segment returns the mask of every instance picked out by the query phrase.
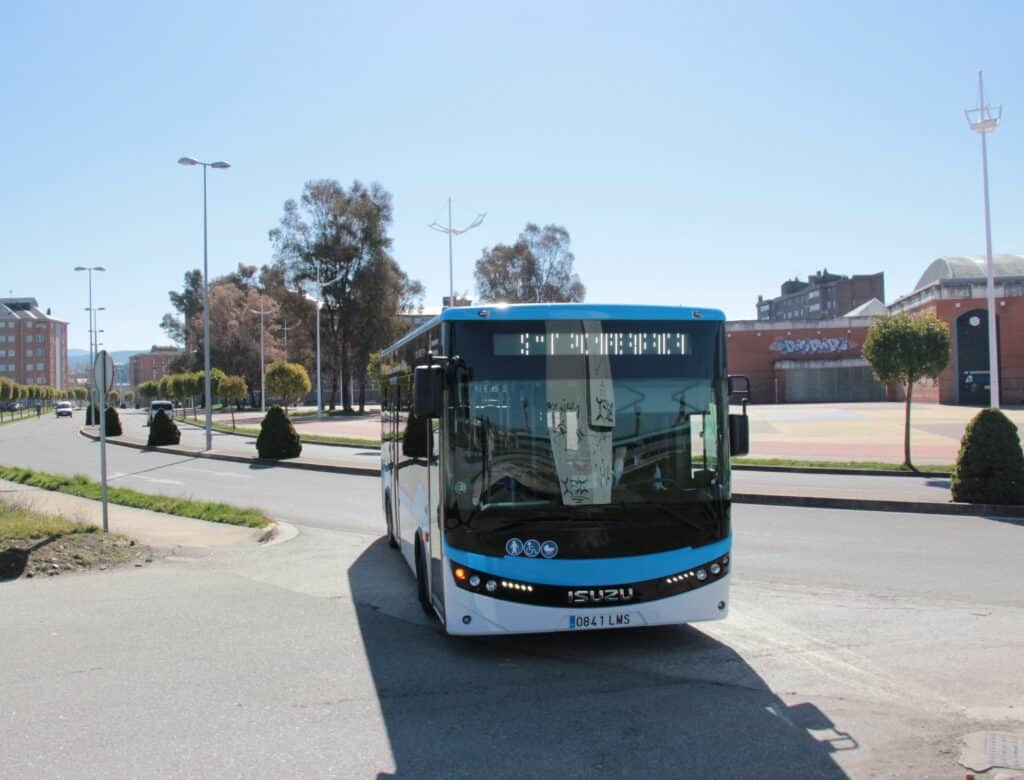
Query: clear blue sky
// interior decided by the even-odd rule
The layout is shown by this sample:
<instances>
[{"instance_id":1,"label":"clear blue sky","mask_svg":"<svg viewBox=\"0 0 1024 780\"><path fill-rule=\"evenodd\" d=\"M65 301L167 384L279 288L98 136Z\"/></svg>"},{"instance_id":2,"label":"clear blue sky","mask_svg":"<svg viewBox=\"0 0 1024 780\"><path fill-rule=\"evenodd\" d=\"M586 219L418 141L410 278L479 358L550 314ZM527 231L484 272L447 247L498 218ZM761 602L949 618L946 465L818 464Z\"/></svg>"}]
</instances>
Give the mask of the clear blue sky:
<instances>
[{"instance_id":1,"label":"clear blue sky","mask_svg":"<svg viewBox=\"0 0 1024 780\"><path fill-rule=\"evenodd\" d=\"M309 178L378 181L395 196L394 253L401 266L427 286L427 305L437 306L448 287L447 240L425 226L444 215L447 195L455 198L457 223L486 210L485 225L455 241L455 289L473 291L472 267L483 246L512 241L527 222L563 224L570 232L578 271L593 302L688 303L720 307L732 318L753 318L757 294L775 295L782 280L824 268L846 274L885 271L887 300L909 291L928 262L941 255L984 253L979 140L967 129L962 110L976 103L976 72L983 67L990 102L1004 104L1004 122L989 144L995 251L1024 253L1024 46L1024 5L1018 2L888 2L872 3L338 3L161 4L19 3L6 6L0 34L2 294L30 295L71 324L70 346L86 348L86 279L73 266L105 264L93 287L107 349L144 348L167 341L157 325L186 269L201 266L201 172L175 164L182 154L231 161L232 170L209 172L210 276L271 260L267 232Z\"/></svg>"}]
</instances>

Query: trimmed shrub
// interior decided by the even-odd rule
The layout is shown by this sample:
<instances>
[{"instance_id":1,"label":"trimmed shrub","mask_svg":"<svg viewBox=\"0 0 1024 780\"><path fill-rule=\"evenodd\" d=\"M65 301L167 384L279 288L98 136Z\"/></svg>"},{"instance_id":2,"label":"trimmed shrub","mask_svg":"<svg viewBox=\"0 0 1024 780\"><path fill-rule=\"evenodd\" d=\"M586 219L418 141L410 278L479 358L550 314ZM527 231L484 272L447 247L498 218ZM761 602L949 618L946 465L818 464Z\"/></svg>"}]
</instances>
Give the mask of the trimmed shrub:
<instances>
[{"instance_id":1,"label":"trimmed shrub","mask_svg":"<svg viewBox=\"0 0 1024 780\"><path fill-rule=\"evenodd\" d=\"M302 447L301 442L289 418L280 406L273 406L268 411L261 425L261 430L257 440L258 453L261 458L276 459L286 459L300 456Z\"/></svg>"},{"instance_id":2,"label":"trimmed shrub","mask_svg":"<svg viewBox=\"0 0 1024 780\"><path fill-rule=\"evenodd\" d=\"M111 406L106 408L105 417L105 435L108 437L121 436L123 432L121 423L118 412L114 407Z\"/></svg>"},{"instance_id":3,"label":"trimmed shrub","mask_svg":"<svg viewBox=\"0 0 1024 780\"><path fill-rule=\"evenodd\" d=\"M1024 456L1016 427L1010 419L999 410L983 409L967 425L951 481L952 493L955 501L975 503L1008 504L1024 504Z\"/></svg>"},{"instance_id":4,"label":"trimmed shrub","mask_svg":"<svg viewBox=\"0 0 1024 780\"><path fill-rule=\"evenodd\" d=\"M147 446L175 445L180 443L181 432L175 423L167 415L163 409L157 411L149 430Z\"/></svg>"},{"instance_id":5,"label":"trimmed shrub","mask_svg":"<svg viewBox=\"0 0 1024 780\"><path fill-rule=\"evenodd\" d=\"M86 420L85 424L88 426L99 424L99 414L97 404L88 404L86 410Z\"/></svg>"}]
</instances>

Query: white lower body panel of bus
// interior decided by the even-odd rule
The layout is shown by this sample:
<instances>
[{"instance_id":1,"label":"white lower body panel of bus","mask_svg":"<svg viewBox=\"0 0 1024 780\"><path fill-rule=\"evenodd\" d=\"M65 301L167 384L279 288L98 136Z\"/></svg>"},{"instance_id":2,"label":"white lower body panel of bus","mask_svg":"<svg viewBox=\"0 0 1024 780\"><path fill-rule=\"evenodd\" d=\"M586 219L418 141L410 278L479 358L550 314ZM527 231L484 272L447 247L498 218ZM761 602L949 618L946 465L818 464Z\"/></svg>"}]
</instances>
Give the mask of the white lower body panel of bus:
<instances>
[{"instance_id":1,"label":"white lower body panel of bus","mask_svg":"<svg viewBox=\"0 0 1024 780\"><path fill-rule=\"evenodd\" d=\"M614 607L588 608L555 607L516 603L465 590L456 585L449 566L445 566L446 629L449 634L468 635L573 631L678 624L723 619L728 614L729 575L694 590L661 599L634 604L618 603Z\"/></svg>"}]
</instances>

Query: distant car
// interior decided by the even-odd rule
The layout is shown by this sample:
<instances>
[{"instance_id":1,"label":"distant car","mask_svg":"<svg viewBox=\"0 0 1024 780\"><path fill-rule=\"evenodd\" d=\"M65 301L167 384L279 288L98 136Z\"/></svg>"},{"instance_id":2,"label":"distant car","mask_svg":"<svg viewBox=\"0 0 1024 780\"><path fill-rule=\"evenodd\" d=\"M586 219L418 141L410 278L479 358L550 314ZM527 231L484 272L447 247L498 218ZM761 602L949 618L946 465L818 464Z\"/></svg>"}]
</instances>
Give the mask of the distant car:
<instances>
[{"instance_id":1,"label":"distant car","mask_svg":"<svg viewBox=\"0 0 1024 780\"><path fill-rule=\"evenodd\" d=\"M73 417L73 408L70 402L66 401L58 401L55 407L55 412L57 419L64 416Z\"/></svg>"},{"instance_id":2,"label":"distant car","mask_svg":"<svg viewBox=\"0 0 1024 780\"><path fill-rule=\"evenodd\" d=\"M157 412L163 410L169 419L174 419L173 405L171 401L163 400L156 400L151 402L147 418L147 426L151 426Z\"/></svg>"}]
</instances>

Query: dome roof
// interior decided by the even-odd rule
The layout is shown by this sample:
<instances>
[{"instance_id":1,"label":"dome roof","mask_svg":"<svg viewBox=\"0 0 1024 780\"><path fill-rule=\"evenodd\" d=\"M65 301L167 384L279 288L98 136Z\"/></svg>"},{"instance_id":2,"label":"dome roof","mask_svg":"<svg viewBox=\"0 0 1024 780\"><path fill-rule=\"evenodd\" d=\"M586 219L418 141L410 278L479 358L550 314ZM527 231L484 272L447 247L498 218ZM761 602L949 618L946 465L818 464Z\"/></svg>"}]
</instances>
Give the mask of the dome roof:
<instances>
[{"instance_id":1,"label":"dome roof","mask_svg":"<svg viewBox=\"0 0 1024 780\"><path fill-rule=\"evenodd\" d=\"M929 265L915 286L915 292L943 280L973 280L986 278L986 261L984 257L968 257L961 256L938 258ZM1024 254L1001 254L993 256L993 275L995 279L1006 277L1024 277Z\"/></svg>"}]
</instances>

